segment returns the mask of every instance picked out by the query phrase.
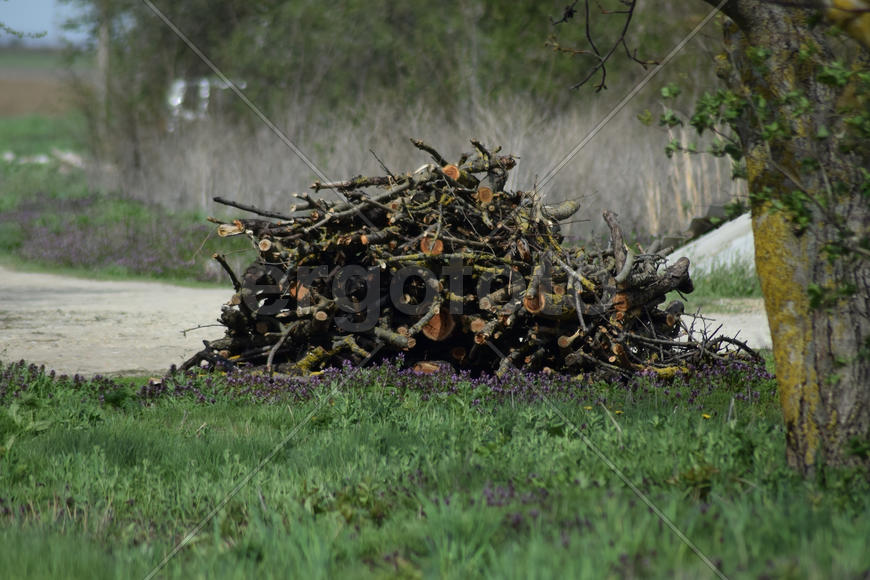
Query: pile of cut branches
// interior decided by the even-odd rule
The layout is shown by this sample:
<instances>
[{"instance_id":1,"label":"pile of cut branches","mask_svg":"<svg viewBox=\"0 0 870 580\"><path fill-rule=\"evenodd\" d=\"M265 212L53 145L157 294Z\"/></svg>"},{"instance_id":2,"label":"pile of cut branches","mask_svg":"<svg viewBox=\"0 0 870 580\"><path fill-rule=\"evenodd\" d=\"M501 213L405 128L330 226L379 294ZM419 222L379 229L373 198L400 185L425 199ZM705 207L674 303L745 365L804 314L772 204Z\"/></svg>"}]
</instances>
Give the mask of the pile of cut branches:
<instances>
[{"instance_id":1,"label":"pile of cut branches","mask_svg":"<svg viewBox=\"0 0 870 580\"><path fill-rule=\"evenodd\" d=\"M610 230L609 248L595 251L563 246L559 223L578 211L576 200L546 206L534 192L505 191L506 177L517 161L472 140L473 151L451 164L427 143L411 140L433 160L409 173L312 184L315 195L293 194L297 204L282 214L219 198L215 201L261 216L218 224L219 236L248 235L260 255L239 277L221 254L214 256L231 278L236 291L219 316L226 336L210 342L182 366L263 367L270 372L304 374L348 361L356 365L404 353L404 361L423 371L447 366L500 374L513 367L594 376L651 372L667 377L704 358L720 356L733 339L696 339L682 331L683 302L675 301L663 308L668 291L692 292L688 258L665 265L665 249L628 249L614 213L602 214ZM316 193L331 190L341 201L331 202Z\"/></svg>"}]
</instances>

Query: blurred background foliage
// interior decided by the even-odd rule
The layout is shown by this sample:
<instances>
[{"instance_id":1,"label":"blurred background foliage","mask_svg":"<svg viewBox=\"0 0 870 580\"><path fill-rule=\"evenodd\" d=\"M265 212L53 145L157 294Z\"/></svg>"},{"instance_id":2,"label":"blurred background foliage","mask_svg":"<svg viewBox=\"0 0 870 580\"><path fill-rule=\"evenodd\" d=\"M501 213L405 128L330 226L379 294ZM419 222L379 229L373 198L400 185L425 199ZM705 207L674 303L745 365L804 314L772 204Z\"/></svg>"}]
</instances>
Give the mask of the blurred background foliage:
<instances>
[{"instance_id":1,"label":"blurred background foliage","mask_svg":"<svg viewBox=\"0 0 870 580\"><path fill-rule=\"evenodd\" d=\"M556 53L547 40L565 47L587 48L583 13L556 27L553 22L563 16L565 2L449 1L439 3L342 0L331 3L269 0L254 3L237 0L160 2L153 4L331 178L384 173L370 149L395 173L414 169L425 159L406 142L408 137L423 138L451 158L468 149L472 136L521 157L508 188L531 190L647 71L623 55L609 63L606 90L594 91L595 82L570 90L596 62L587 55ZM90 176L94 186L160 205L215 213L212 196L219 195L279 210L293 202L287 193L305 189L316 177L231 91L223 87L212 70L148 5L137 0L64 0L80 15L66 25L91 39L70 52L74 62L91 57L98 65L89 69L69 68L88 129L90 149L100 162ZM726 160L687 157L669 161L662 154L667 141L684 136L648 125L661 111L660 86L677 81L690 96L716 82L712 61L721 34L717 26L709 26L547 186L548 200L583 199L583 209L567 232L582 241L603 232L601 209L617 210L626 229L639 237L683 231L693 217L703 214L711 204L728 202L740 193ZM628 46L643 60L660 60L708 11L702 3L664 0L640 5L632 23ZM620 0L603 0L590 16L590 28L599 47L610 47L624 25ZM179 79L189 83L183 107L194 109L198 82L210 83L207 112L182 119L167 104L167 96Z\"/></svg>"},{"instance_id":2,"label":"blurred background foliage","mask_svg":"<svg viewBox=\"0 0 870 580\"><path fill-rule=\"evenodd\" d=\"M553 106L572 106L572 96L567 90L593 61L588 58L555 58L545 41L558 30L561 43L581 46L585 41L581 15L557 28L551 22L562 15L564 2L510 2L503 0L429 2L420 0L402 2L349 0L329 2L268 0L263 2L190 0L183 2L154 2L155 6L230 78L246 83L248 95L268 112L276 113L289 99L314 98L325 108L354 106L367 99L383 97L401 102L416 101L446 110L467 105L473 99L520 93ZM212 71L169 27L164 25L145 3L134 0L66 0L81 7L81 17L68 26L89 31L94 44L84 49L95 49L101 22L108 22L111 33L112 78L141 108L158 105L173 78L212 76ZM704 7L672 0L639 6L631 40L646 59L660 57L705 14ZM617 37L623 24L622 14L591 14L595 39L604 47ZM631 81L640 67L619 59L609 80L616 88L628 85ZM619 10L619 1L603 1L602 10Z\"/></svg>"}]
</instances>

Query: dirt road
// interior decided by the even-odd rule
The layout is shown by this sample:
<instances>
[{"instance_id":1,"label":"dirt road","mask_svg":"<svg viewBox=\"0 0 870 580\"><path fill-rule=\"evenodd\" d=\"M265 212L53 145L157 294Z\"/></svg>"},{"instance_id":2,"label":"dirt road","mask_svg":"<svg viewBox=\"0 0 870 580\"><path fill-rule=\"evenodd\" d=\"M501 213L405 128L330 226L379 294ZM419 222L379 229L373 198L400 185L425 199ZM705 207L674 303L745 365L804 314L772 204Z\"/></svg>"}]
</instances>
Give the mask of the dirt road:
<instances>
[{"instance_id":1,"label":"dirt road","mask_svg":"<svg viewBox=\"0 0 870 580\"><path fill-rule=\"evenodd\" d=\"M701 312L702 320L697 322L695 328L700 329L702 324L706 324L708 333L714 333L739 339L745 342L754 349L772 349L772 343L766 314L764 310L764 304L762 298L744 299L721 299L706 307ZM690 320L684 317L684 322L690 324Z\"/></svg>"},{"instance_id":2,"label":"dirt road","mask_svg":"<svg viewBox=\"0 0 870 580\"><path fill-rule=\"evenodd\" d=\"M99 281L47 274L19 272L0 267L0 360L7 362L23 359L68 374L160 374L202 348L202 340L218 338L224 333L221 328L204 328L183 334L182 330L216 322L221 306L232 295L232 289L207 289L182 287L159 283L120 281Z\"/></svg>"},{"instance_id":3,"label":"dirt road","mask_svg":"<svg viewBox=\"0 0 870 580\"><path fill-rule=\"evenodd\" d=\"M55 369L58 373L147 375L164 373L172 364L179 364L202 347L202 339L214 339L223 335L223 329L215 327L198 329L183 334L183 330L216 322L221 306L232 294L231 288L223 289L190 288L150 282L98 281L48 274L19 272L0 267L0 360L7 362L23 359ZM736 334L757 348L770 346L770 336L760 300L742 302L736 312L704 314L714 329L721 323L729 336Z\"/></svg>"}]
</instances>

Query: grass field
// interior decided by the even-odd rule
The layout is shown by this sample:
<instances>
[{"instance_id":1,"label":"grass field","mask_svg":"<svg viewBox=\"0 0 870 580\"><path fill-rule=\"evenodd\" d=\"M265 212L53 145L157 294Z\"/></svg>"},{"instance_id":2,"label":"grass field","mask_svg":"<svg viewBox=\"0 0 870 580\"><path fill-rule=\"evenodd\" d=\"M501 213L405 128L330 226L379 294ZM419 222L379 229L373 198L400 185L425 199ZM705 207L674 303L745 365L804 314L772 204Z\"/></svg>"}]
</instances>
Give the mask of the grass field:
<instances>
[{"instance_id":1,"label":"grass field","mask_svg":"<svg viewBox=\"0 0 870 580\"><path fill-rule=\"evenodd\" d=\"M157 205L127 199L116 193L99 191L90 186L85 170L65 166L51 155L54 149L82 151L83 120L75 114L60 117L26 116L0 119L0 141L19 158L44 154L50 159L47 164L0 162L0 262L14 266L101 277L142 277L181 282L225 282L225 275L210 258L217 251L230 254L231 260L238 265L250 260L249 244L242 240L218 240L202 213L186 211L172 213Z\"/></svg>"},{"instance_id":2,"label":"grass field","mask_svg":"<svg viewBox=\"0 0 870 580\"><path fill-rule=\"evenodd\" d=\"M177 376L156 387L136 378L118 382L50 376L35 368L16 364L0 367L0 567L18 578L100 578L145 576L190 533L190 541L163 567L160 577L187 578L301 577L709 578L715 575L687 543L676 536L658 510L728 577L805 578L860 578L870 569L869 485L861 473L825 471L813 482L804 482L785 465L784 435L773 382L762 372L737 367L704 369L696 377L658 385L641 378L624 384L586 385L558 377L512 376L502 382L444 375L419 376L391 367L334 370L311 380ZM654 507L629 488L629 481Z\"/></svg>"},{"instance_id":3,"label":"grass field","mask_svg":"<svg viewBox=\"0 0 870 580\"><path fill-rule=\"evenodd\" d=\"M32 156L38 154L51 154L53 149L76 151L83 151L86 145L85 140L85 121L79 113L70 113L62 116L32 115L22 115L0 118L0 152L7 151L13 152L17 156Z\"/></svg>"},{"instance_id":4,"label":"grass field","mask_svg":"<svg viewBox=\"0 0 870 580\"><path fill-rule=\"evenodd\" d=\"M761 299L762 295L759 278L753 266L744 262L736 261L722 265L718 265L711 270L693 273L691 277L695 288L692 293L683 295L678 292L668 293L667 300L685 300L685 311L693 313L699 310L703 312L728 312L730 308L739 307L740 301L735 299Z\"/></svg>"},{"instance_id":5,"label":"grass field","mask_svg":"<svg viewBox=\"0 0 870 580\"><path fill-rule=\"evenodd\" d=\"M94 66L90 58L82 57L76 57L71 64L69 58L63 51L55 49L40 49L31 47L13 46L0 46L0 72L13 71L24 71L30 73L59 71L72 68L78 71L90 70Z\"/></svg>"}]
</instances>

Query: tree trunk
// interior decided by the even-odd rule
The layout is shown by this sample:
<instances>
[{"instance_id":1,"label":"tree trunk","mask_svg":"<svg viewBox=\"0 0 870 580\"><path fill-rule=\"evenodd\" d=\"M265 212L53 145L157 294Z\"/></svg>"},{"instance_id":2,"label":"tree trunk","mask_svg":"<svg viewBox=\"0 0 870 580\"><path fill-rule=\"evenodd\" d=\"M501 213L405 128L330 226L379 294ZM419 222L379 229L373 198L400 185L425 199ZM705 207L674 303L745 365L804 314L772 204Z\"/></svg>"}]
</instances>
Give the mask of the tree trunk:
<instances>
[{"instance_id":1,"label":"tree trunk","mask_svg":"<svg viewBox=\"0 0 870 580\"><path fill-rule=\"evenodd\" d=\"M109 4L104 1L99 4L99 16L97 40L97 79L95 84L97 96L96 144L98 148L97 153L100 159L105 159L105 146L108 141L109 94L110 88L110 55L111 33L110 27L111 17Z\"/></svg>"},{"instance_id":2,"label":"tree trunk","mask_svg":"<svg viewBox=\"0 0 870 580\"><path fill-rule=\"evenodd\" d=\"M737 25L726 24L726 55L720 57L720 72L734 92L756 102L744 109L737 127L746 161L752 208L757 267L771 330L778 385L787 431L788 462L806 475L813 475L816 465L870 465L867 452L870 433L870 269L866 244L870 212L866 180L861 168L868 166L868 139L857 137L843 124L843 106L855 105L855 87L821 82L819 72L834 60L831 37L825 34L825 26L812 26L813 11L757 0L731 0L723 10ZM772 137L770 124L775 119L786 133ZM857 48L858 58L866 67L867 52ZM761 96L775 116L760 109ZM845 254L832 257L831 249L846 248ZM855 235L851 240L843 237L848 231Z\"/></svg>"}]
</instances>

